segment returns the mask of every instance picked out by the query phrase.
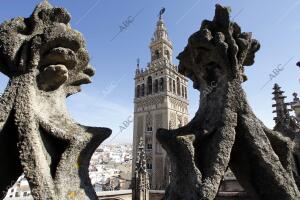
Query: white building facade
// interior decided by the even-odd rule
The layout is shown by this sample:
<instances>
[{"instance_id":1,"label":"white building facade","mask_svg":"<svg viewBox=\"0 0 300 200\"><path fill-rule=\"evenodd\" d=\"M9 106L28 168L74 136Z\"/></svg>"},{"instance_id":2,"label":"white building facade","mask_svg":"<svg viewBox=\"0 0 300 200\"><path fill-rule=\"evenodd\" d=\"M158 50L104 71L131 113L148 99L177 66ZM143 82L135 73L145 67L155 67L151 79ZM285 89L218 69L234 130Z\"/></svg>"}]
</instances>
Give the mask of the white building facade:
<instances>
[{"instance_id":1,"label":"white building facade","mask_svg":"<svg viewBox=\"0 0 300 200\"><path fill-rule=\"evenodd\" d=\"M31 197L31 192L28 181L26 179L23 174L22 176L20 176L15 184L8 190L5 198L3 199L6 200L33 200L32 195Z\"/></svg>"}]
</instances>

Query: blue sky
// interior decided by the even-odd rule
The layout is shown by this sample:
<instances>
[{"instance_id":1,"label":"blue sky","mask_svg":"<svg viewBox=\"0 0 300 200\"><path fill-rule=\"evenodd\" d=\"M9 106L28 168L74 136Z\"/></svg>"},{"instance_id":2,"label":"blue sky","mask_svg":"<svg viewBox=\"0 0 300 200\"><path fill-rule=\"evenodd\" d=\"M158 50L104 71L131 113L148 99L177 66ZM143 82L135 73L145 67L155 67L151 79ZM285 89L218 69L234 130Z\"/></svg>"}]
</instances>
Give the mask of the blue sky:
<instances>
[{"instance_id":1,"label":"blue sky","mask_svg":"<svg viewBox=\"0 0 300 200\"><path fill-rule=\"evenodd\" d=\"M142 67L150 61L149 45L150 39L154 31L158 13L161 7L166 7L164 18L169 34L174 46L174 56L173 60L177 65L178 61L174 57L184 49L190 35L199 29L202 19L212 19L214 12L214 7L216 3L232 7L232 18L241 25L243 31L252 32L255 38L260 41L261 47L256 56L256 61L254 65L245 69L249 79L243 86L247 94L249 102L257 116L270 128L274 126L272 110L272 86L277 82L285 91L289 101L291 101L293 91L299 92L300 69L294 65L300 58L300 15L298 11L300 7L300 0L273 1L269 0L243 0L239 1L227 0L222 1L208 0L187 0L183 1L175 0L171 1L163 0L78 0L49 0L53 5L66 8L72 15L71 26L82 32L86 39L91 58L91 62L96 71L92 84L84 86L81 93L71 96L68 100L68 105L70 112L75 119L81 123L94 126L105 126L113 129L113 137L118 134L113 140L107 139L111 143L130 143L132 139L132 124L120 133L120 127L124 121L131 121L133 113L134 82L133 78L136 64L136 59L140 58ZM28 17L39 0L11 0L1 2L0 13L0 22L18 16ZM190 115L193 116L198 105L198 92L189 87ZM130 25L113 40L114 36L118 33L123 22L138 14L138 15ZM270 74L280 64L286 66L275 78L270 81ZM8 80L5 76L0 74L0 93L4 90Z\"/></svg>"}]
</instances>

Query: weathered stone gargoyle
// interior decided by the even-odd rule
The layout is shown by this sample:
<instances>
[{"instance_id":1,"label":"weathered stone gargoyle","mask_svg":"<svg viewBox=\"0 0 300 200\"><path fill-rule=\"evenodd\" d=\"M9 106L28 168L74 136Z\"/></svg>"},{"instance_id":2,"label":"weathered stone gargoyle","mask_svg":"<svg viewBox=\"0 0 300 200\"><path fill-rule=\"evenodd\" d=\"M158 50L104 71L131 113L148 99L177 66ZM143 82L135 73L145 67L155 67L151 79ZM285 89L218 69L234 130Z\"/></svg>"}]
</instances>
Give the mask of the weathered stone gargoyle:
<instances>
[{"instance_id":1,"label":"weathered stone gargoyle","mask_svg":"<svg viewBox=\"0 0 300 200\"><path fill-rule=\"evenodd\" d=\"M0 191L4 192L9 186L15 182L20 175L24 173L29 182L35 200L98 199L89 179L88 170L90 158L95 150L111 133L110 129L83 126L77 123L69 116L66 106L66 97L80 91L80 85L90 83L90 77L94 75L94 71L89 64L89 58L83 37L79 32L72 29L69 23L70 15L65 9L53 7L45 1L38 5L32 15L28 18L19 17L3 23L0 27L0 71L10 78L9 84L0 99Z\"/></svg>"},{"instance_id":2,"label":"weathered stone gargoyle","mask_svg":"<svg viewBox=\"0 0 300 200\"><path fill-rule=\"evenodd\" d=\"M253 39L251 33L242 32L238 24L230 21L230 8L216 5L215 17L212 21L204 20L199 31L191 36L185 49L178 57L180 61L179 68L180 73L190 78L194 83L193 87L201 92L199 108L194 118L185 126L175 130L160 129L157 133L157 137L170 157L172 168L171 182L166 191L165 199L172 200L193 200L200 199L211 200L215 198L222 179L229 166L252 199L269 200L293 200L300 199L300 195L292 173L292 143L278 132L268 129L254 114L246 99L245 93L241 85L247 79L244 73L244 66L249 66L253 64L256 51L258 51L260 46L259 42ZM216 87L203 98L203 91L213 83Z\"/></svg>"}]
</instances>

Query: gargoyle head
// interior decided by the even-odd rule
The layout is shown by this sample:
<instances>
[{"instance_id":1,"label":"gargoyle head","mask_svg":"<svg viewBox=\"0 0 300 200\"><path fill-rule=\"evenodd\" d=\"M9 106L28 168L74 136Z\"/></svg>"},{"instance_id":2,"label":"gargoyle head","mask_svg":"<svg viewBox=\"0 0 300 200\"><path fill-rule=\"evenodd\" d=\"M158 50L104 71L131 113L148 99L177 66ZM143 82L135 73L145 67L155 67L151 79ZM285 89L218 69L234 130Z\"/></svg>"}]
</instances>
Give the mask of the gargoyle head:
<instances>
[{"instance_id":1,"label":"gargoyle head","mask_svg":"<svg viewBox=\"0 0 300 200\"><path fill-rule=\"evenodd\" d=\"M69 23L71 16L65 9L52 7L46 0L37 6L32 15L28 18L23 18L19 17L3 23L0 27L0 71L12 78L28 73L33 73L36 77L36 85L39 90L47 92L53 91L59 89L63 89L68 96L79 91L81 84L90 83L90 77L94 75L94 71L89 65L89 58L83 37L79 32L71 28Z\"/></svg>"},{"instance_id":2,"label":"gargoyle head","mask_svg":"<svg viewBox=\"0 0 300 200\"><path fill-rule=\"evenodd\" d=\"M66 97L79 91L82 84L91 83L90 77L94 75L94 71L89 65L89 58L83 37L79 32L72 29L69 23L71 16L65 9L52 7L47 1L43 1L35 9L32 15L28 18L15 18L0 25L0 71L10 77L10 82L0 99L0 160L6 160L5 164L0 165L0 192L4 191L11 182L15 182L20 175L24 173L30 185L33 199L50 199L54 200L63 199L97 199L97 195L93 189L88 173L88 167L92 155L95 150L110 134L111 130L106 128L90 127L81 125L71 118L66 105Z\"/></svg>"},{"instance_id":3,"label":"gargoyle head","mask_svg":"<svg viewBox=\"0 0 300 200\"><path fill-rule=\"evenodd\" d=\"M260 46L259 41L252 39L251 33L241 32L241 29L237 23L230 21L230 8L221 6L217 4L213 21L204 20L199 31L193 34L189 39L188 44L183 52L179 54L178 59L180 60L179 69L180 72L190 78L194 83L194 88L201 91L213 82L218 83L222 80L229 81L235 79L246 82L247 78L244 72L244 66L249 66L253 64L255 53L259 50Z\"/></svg>"}]
</instances>

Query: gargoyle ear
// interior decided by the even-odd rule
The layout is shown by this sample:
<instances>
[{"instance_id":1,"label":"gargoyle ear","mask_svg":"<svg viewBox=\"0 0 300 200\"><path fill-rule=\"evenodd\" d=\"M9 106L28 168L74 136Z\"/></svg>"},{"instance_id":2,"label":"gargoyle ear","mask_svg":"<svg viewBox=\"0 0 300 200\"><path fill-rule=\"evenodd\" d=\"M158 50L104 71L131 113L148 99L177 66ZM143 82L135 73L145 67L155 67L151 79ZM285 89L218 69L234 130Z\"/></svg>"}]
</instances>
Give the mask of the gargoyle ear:
<instances>
[{"instance_id":1,"label":"gargoyle ear","mask_svg":"<svg viewBox=\"0 0 300 200\"><path fill-rule=\"evenodd\" d=\"M257 40L253 39L251 39L251 45L247 53L247 55L244 61L243 66L250 66L254 64L255 53L260 49L260 44Z\"/></svg>"},{"instance_id":2,"label":"gargoyle ear","mask_svg":"<svg viewBox=\"0 0 300 200\"><path fill-rule=\"evenodd\" d=\"M215 15L213 21L218 23L220 25L225 28L228 28L230 24L230 14L231 10L230 7L224 7L218 4L216 4Z\"/></svg>"},{"instance_id":3,"label":"gargoyle ear","mask_svg":"<svg viewBox=\"0 0 300 200\"><path fill-rule=\"evenodd\" d=\"M46 1L44 1L38 5L30 17L25 19L25 18L20 17L7 21L0 25L0 71L9 77L12 77L12 74L20 74L26 72L29 64L24 62L28 61L24 58L29 56L27 54L29 48L31 48L26 41L28 41L40 32L36 29L38 29L45 25L54 23L55 22L64 23L68 23L70 20L70 14L65 10L61 8L54 8Z\"/></svg>"},{"instance_id":4,"label":"gargoyle ear","mask_svg":"<svg viewBox=\"0 0 300 200\"><path fill-rule=\"evenodd\" d=\"M26 33L27 29L26 23L24 18L19 17L11 20L7 21L0 25L0 71L9 77L11 77L13 72L14 73L19 71L18 65L19 67L19 58L22 54L20 50L24 44L26 37L27 36L22 33Z\"/></svg>"},{"instance_id":5,"label":"gargoyle ear","mask_svg":"<svg viewBox=\"0 0 300 200\"><path fill-rule=\"evenodd\" d=\"M41 10L38 14L40 20L45 21L50 21L60 23L68 24L70 22L71 18L70 14L63 8L53 8L51 9Z\"/></svg>"}]
</instances>

